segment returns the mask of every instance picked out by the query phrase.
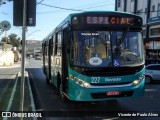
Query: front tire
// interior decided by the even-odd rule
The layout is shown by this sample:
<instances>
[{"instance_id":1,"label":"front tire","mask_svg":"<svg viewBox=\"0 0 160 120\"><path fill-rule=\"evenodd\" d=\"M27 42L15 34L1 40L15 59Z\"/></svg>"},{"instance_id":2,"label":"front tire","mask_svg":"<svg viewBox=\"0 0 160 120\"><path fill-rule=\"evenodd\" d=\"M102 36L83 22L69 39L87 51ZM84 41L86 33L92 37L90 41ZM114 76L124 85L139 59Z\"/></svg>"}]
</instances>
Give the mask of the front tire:
<instances>
[{"instance_id":1,"label":"front tire","mask_svg":"<svg viewBox=\"0 0 160 120\"><path fill-rule=\"evenodd\" d=\"M69 102L69 99L62 93L64 92L60 92L62 101L65 102Z\"/></svg>"},{"instance_id":2,"label":"front tire","mask_svg":"<svg viewBox=\"0 0 160 120\"><path fill-rule=\"evenodd\" d=\"M49 80L47 76L46 79L47 84L51 84L51 80L50 79Z\"/></svg>"},{"instance_id":3,"label":"front tire","mask_svg":"<svg viewBox=\"0 0 160 120\"><path fill-rule=\"evenodd\" d=\"M60 92L61 100L64 102L68 103L70 100L64 95L63 91L62 84L60 86L60 90L59 88Z\"/></svg>"}]
</instances>

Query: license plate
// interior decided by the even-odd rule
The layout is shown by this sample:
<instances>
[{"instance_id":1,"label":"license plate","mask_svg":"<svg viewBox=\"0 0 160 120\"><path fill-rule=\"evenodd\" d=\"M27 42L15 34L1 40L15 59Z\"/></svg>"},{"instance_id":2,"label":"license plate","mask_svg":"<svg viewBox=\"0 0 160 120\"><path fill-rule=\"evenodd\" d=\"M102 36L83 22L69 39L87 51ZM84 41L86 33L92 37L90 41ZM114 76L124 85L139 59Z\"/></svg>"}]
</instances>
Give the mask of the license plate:
<instances>
[{"instance_id":1,"label":"license plate","mask_svg":"<svg viewBox=\"0 0 160 120\"><path fill-rule=\"evenodd\" d=\"M120 92L118 91L109 91L105 94L108 96L116 96L120 95Z\"/></svg>"}]
</instances>

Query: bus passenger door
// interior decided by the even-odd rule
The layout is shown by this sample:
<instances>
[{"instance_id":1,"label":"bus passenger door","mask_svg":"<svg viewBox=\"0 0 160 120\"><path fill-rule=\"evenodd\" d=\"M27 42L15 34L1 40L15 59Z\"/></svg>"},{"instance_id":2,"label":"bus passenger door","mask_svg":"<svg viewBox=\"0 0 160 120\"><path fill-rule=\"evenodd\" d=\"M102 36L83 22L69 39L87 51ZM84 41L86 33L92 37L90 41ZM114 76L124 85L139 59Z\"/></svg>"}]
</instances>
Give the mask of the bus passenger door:
<instances>
[{"instance_id":1,"label":"bus passenger door","mask_svg":"<svg viewBox=\"0 0 160 120\"><path fill-rule=\"evenodd\" d=\"M48 78L50 81L51 83L51 60L53 52L53 47L52 49L53 45L53 40L52 42L53 37L50 37L49 40L49 44L48 48L49 46L48 53Z\"/></svg>"},{"instance_id":2,"label":"bus passenger door","mask_svg":"<svg viewBox=\"0 0 160 120\"><path fill-rule=\"evenodd\" d=\"M67 51L68 47L69 37L69 32L66 28L64 31L63 29L63 35L62 50L62 82L61 80L62 88L63 92L67 92L68 88L68 51L67 53L68 49Z\"/></svg>"},{"instance_id":3,"label":"bus passenger door","mask_svg":"<svg viewBox=\"0 0 160 120\"><path fill-rule=\"evenodd\" d=\"M58 57L57 52L57 43L58 45L56 35L55 33L52 38L51 54L51 77L52 85L53 83L55 87L59 87L57 73L58 75L57 65L58 67L57 61L56 61Z\"/></svg>"},{"instance_id":4,"label":"bus passenger door","mask_svg":"<svg viewBox=\"0 0 160 120\"><path fill-rule=\"evenodd\" d=\"M62 50L61 49L62 36L62 32L60 30L57 34L56 32L54 47L54 69L53 67L54 71L53 70L54 74L54 77L55 81L54 82L55 86L59 88L60 87L61 79L62 70L60 69L62 68L61 61L62 56L61 53Z\"/></svg>"}]
</instances>

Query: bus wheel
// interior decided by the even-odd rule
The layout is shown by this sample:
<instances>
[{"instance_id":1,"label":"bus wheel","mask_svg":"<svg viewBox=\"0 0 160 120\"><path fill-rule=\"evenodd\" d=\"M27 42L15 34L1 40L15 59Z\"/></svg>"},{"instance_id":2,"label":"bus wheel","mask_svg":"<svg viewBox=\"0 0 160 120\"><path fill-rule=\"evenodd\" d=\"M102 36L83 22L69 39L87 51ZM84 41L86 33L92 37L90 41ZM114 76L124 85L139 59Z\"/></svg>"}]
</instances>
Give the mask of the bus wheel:
<instances>
[{"instance_id":1,"label":"bus wheel","mask_svg":"<svg viewBox=\"0 0 160 120\"><path fill-rule=\"evenodd\" d=\"M62 90L62 85L60 85L60 95L63 102L69 102L70 101L64 94Z\"/></svg>"},{"instance_id":2,"label":"bus wheel","mask_svg":"<svg viewBox=\"0 0 160 120\"><path fill-rule=\"evenodd\" d=\"M45 75L45 68L43 66L42 70L43 68L43 72Z\"/></svg>"},{"instance_id":3,"label":"bus wheel","mask_svg":"<svg viewBox=\"0 0 160 120\"><path fill-rule=\"evenodd\" d=\"M60 89L61 85L60 87L61 81L60 74L58 72L57 79L57 88Z\"/></svg>"},{"instance_id":4,"label":"bus wheel","mask_svg":"<svg viewBox=\"0 0 160 120\"><path fill-rule=\"evenodd\" d=\"M46 77L47 84L51 84L51 80Z\"/></svg>"},{"instance_id":5,"label":"bus wheel","mask_svg":"<svg viewBox=\"0 0 160 120\"><path fill-rule=\"evenodd\" d=\"M61 98L63 102L69 102L69 100L62 92L61 94Z\"/></svg>"}]
</instances>

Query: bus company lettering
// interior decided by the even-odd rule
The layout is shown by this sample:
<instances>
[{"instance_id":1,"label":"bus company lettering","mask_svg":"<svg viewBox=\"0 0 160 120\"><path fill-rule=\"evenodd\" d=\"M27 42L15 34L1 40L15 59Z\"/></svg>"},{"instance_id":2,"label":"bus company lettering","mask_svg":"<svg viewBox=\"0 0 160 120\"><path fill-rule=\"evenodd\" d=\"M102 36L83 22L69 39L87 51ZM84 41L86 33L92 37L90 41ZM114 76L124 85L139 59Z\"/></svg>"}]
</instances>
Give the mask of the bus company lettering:
<instances>
[{"instance_id":1,"label":"bus company lettering","mask_svg":"<svg viewBox=\"0 0 160 120\"><path fill-rule=\"evenodd\" d=\"M121 81L121 78L105 78L105 82L114 82Z\"/></svg>"},{"instance_id":2,"label":"bus company lettering","mask_svg":"<svg viewBox=\"0 0 160 120\"><path fill-rule=\"evenodd\" d=\"M122 17L121 18L119 17L95 17L87 16L87 24L118 24L123 25L121 24L131 25L133 24L132 21L133 23L132 18Z\"/></svg>"},{"instance_id":3,"label":"bus company lettering","mask_svg":"<svg viewBox=\"0 0 160 120\"><path fill-rule=\"evenodd\" d=\"M81 33L81 35L86 36L92 36L90 35L94 36L98 36L100 34L98 33Z\"/></svg>"}]
</instances>

